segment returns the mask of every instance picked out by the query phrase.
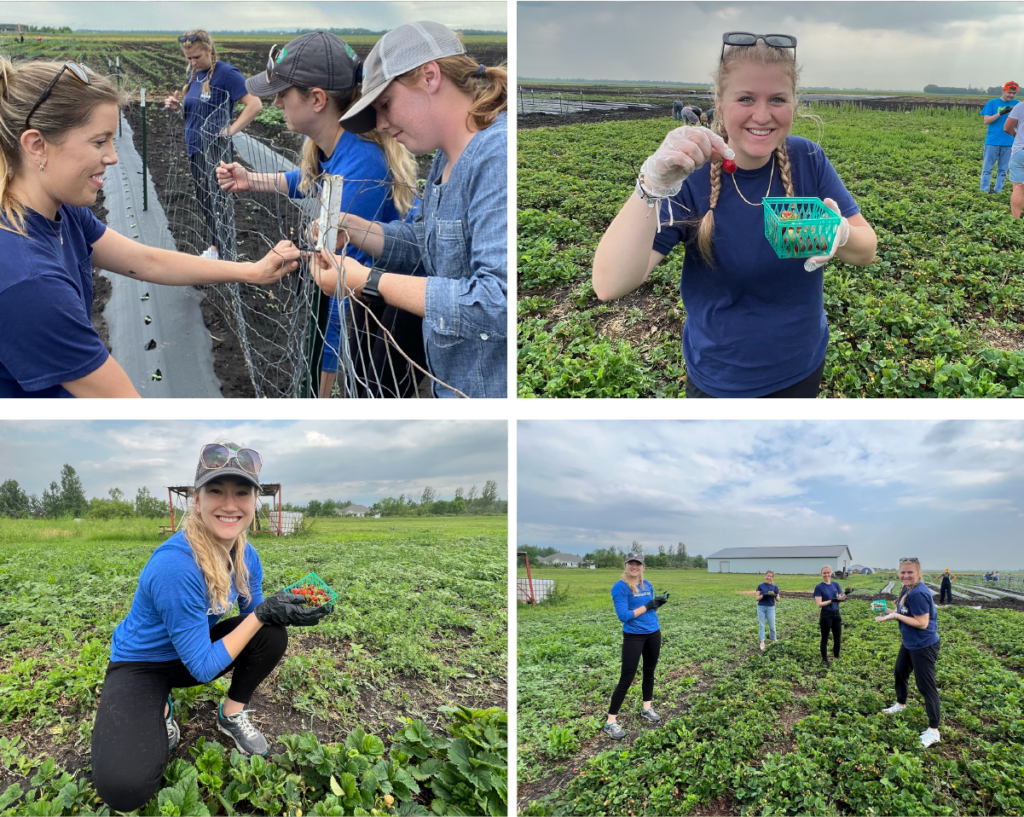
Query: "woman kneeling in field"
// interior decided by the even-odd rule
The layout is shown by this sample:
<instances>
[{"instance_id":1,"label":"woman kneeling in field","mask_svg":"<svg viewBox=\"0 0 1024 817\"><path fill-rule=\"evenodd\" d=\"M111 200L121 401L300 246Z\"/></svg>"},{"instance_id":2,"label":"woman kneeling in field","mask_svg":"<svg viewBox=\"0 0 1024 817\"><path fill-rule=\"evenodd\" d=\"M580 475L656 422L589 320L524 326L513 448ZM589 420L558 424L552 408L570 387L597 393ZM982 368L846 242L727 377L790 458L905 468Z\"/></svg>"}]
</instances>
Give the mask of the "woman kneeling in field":
<instances>
[{"instance_id":1,"label":"woman kneeling in field","mask_svg":"<svg viewBox=\"0 0 1024 817\"><path fill-rule=\"evenodd\" d=\"M922 582L920 562L915 557L900 560L899 573L902 589L893 612L875 618L877 622L898 620L902 641L895 667L895 686L897 703L882 711L888 714L897 714L905 709L910 672L914 673L917 687L924 699L929 726L920 736L922 747L927 748L940 741L940 701L936 683L936 665L940 648L940 640L937 630L937 611L932 594Z\"/></svg>"},{"instance_id":2,"label":"woman kneeling in field","mask_svg":"<svg viewBox=\"0 0 1024 817\"><path fill-rule=\"evenodd\" d=\"M774 573L771 569L765 573L764 580L755 590L755 597L757 601L757 612L759 627L759 634L760 650L765 650L765 623L768 622L771 638L774 643L778 640L776 632L775 615L776 600L781 597L781 591L774 583Z\"/></svg>"},{"instance_id":3,"label":"woman kneeling in field","mask_svg":"<svg viewBox=\"0 0 1024 817\"><path fill-rule=\"evenodd\" d=\"M143 569L129 614L115 631L92 738L93 781L98 794L113 810L130 811L142 807L157 792L170 752L179 740L180 730L173 718L172 689L206 684L232 670L231 686L216 715L217 729L231 737L242 753L266 755L269 743L250 721L245 708L256 689L280 662L287 647L287 626L313 626L331 611L329 606L306 607L302 596L279 592L264 601L261 560L245 536L256 510L261 460L257 452L227 444L204 445L196 472L194 502L183 529L158 547ZM219 621L237 599L241 615Z\"/></svg>"},{"instance_id":4,"label":"woman kneeling in field","mask_svg":"<svg viewBox=\"0 0 1024 817\"><path fill-rule=\"evenodd\" d=\"M877 238L819 145L790 134L797 106L796 38L783 35L757 35L733 32L724 35L719 68L714 76L715 114L713 129L684 126L668 133L659 149L644 162L637 180L636 194L627 201L602 238L594 258L593 287L600 300L618 299L640 286L654 268L678 243L687 243L680 288L686 312L682 344L687 367L686 397L816 397L823 374L829 332L823 304L823 265L833 257L861 267L873 262ZM808 259L779 259L765 236L762 197L818 197L842 219L828 254ZM723 159L736 172L723 174Z\"/></svg>"}]
</instances>

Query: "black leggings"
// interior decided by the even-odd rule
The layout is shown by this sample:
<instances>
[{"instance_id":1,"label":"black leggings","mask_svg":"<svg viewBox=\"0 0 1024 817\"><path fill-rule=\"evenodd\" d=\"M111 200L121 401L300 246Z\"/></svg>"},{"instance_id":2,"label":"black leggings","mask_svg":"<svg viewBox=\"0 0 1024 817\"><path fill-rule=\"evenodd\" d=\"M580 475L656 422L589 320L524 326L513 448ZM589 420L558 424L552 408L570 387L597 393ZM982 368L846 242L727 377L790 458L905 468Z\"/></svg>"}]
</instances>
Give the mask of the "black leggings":
<instances>
[{"instance_id":1,"label":"black leggings","mask_svg":"<svg viewBox=\"0 0 1024 817\"><path fill-rule=\"evenodd\" d=\"M938 730L940 721L940 702L936 682L936 666L940 645L936 644L921 649L911 650L901 645L895 668L895 690L898 703L905 705L909 691L908 680L911 672L914 673L916 685L924 700L930 728Z\"/></svg>"},{"instance_id":2,"label":"black leggings","mask_svg":"<svg viewBox=\"0 0 1024 817\"><path fill-rule=\"evenodd\" d=\"M228 163L232 161L232 141L227 138L203 135L202 148L188 158L197 201L206 229L205 241L217 247L219 255L225 260L235 260L235 235L234 204L231 194L224 193L220 188L216 176L216 169L221 161ZM206 250L208 246L201 246L200 250Z\"/></svg>"},{"instance_id":3,"label":"black leggings","mask_svg":"<svg viewBox=\"0 0 1024 817\"><path fill-rule=\"evenodd\" d=\"M783 389L761 396L763 398L816 398L819 391L825 364L824 358L821 365L810 375L805 379ZM685 387L685 398L712 398L712 396L704 392L691 382L688 377Z\"/></svg>"},{"instance_id":4,"label":"black leggings","mask_svg":"<svg viewBox=\"0 0 1024 817\"><path fill-rule=\"evenodd\" d=\"M661 646L661 634L660 629L651 633L641 634L623 633L620 679L613 693L608 715L617 715L627 692L635 676L642 654L643 660L642 701L652 700L653 694L655 670L659 659Z\"/></svg>"},{"instance_id":5,"label":"black leggings","mask_svg":"<svg viewBox=\"0 0 1024 817\"><path fill-rule=\"evenodd\" d=\"M171 689L202 685L188 671L181 660L157 662L110 662L107 668L92 737L93 782L98 794L111 809L124 812L140 808L148 802L159 788L169 757L164 715L164 707ZM228 697L237 702L247 704L256 688L279 663L287 647L287 629L279 625L264 625L246 645L234 661L217 676L233 671ZM245 617L238 616L218 622L210 631L211 642L218 641L237 627Z\"/></svg>"},{"instance_id":6,"label":"black leggings","mask_svg":"<svg viewBox=\"0 0 1024 817\"><path fill-rule=\"evenodd\" d=\"M827 652L828 638L830 631L833 637L833 654L835 658L840 658L842 622L840 615L836 614L828 617L823 611L819 620L819 627L821 635L820 644L820 652L823 661L827 660Z\"/></svg>"}]
</instances>

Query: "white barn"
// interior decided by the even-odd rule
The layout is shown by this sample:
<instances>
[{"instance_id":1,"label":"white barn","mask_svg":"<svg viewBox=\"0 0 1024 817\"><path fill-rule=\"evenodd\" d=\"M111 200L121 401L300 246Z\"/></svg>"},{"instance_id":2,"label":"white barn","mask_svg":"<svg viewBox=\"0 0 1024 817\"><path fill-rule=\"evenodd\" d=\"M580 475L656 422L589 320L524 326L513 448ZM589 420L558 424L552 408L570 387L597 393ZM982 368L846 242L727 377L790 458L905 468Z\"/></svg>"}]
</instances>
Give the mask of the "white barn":
<instances>
[{"instance_id":1,"label":"white barn","mask_svg":"<svg viewBox=\"0 0 1024 817\"><path fill-rule=\"evenodd\" d=\"M830 565L835 573L851 568L854 562L847 546L796 546L792 547L743 547L722 549L707 557L708 573L727 573L762 574L771 568L776 574L818 574L824 565Z\"/></svg>"}]
</instances>

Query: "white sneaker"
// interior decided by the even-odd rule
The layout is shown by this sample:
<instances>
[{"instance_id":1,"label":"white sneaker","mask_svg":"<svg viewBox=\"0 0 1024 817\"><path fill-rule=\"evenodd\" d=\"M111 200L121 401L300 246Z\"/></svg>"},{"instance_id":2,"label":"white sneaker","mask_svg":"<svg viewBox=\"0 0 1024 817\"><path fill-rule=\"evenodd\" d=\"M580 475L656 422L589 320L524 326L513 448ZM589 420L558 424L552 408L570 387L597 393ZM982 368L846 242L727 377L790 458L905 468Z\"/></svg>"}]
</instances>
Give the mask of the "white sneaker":
<instances>
[{"instance_id":1,"label":"white sneaker","mask_svg":"<svg viewBox=\"0 0 1024 817\"><path fill-rule=\"evenodd\" d=\"M211 247L201 253L201 257L215 260L219 260L219 253L216 247Z\"/></svg>"},{"instance_id":2,"label":"white sneaker","mask_svg":"<svg viewBox=\"0 0 1024 817\"><path fill-rule=\"evenodd\" d=\"M883 713L888 714L897 714L901 712L905 709L905 705L902 705L898 703L894 703L893 705L889 707L882 710Z\"/></svg>"},{"instance_id":3,"label":"white sneaker","mask_svg":"<svg viewBox=\"0 0 1024 817\"><path fill-rule=\"evenodd\" d=\"M922 733L920 737L921 744L923 748L928 748L936 743L940 742L940 732L929 728Z\"/></svg>"}]
</instances>

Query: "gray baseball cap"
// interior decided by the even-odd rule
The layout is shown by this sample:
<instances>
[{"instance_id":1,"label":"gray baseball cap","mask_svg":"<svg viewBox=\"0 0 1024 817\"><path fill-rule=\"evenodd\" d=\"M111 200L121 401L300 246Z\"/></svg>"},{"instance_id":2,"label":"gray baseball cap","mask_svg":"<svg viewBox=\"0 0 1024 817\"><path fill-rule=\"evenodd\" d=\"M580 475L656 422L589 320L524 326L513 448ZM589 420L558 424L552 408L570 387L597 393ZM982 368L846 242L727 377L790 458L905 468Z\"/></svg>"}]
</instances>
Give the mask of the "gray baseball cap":
<instances>
[{"instance_id":1,"label":"gray baseball cap","mask_svg":"<svg viewBox=\"0 0 1024 817\"><path fill-rule=\"evenodd\" d=\"M632 552L628 552L624 559L624 563L627 563L631 561L636 561L645 566L644 555Z\"/></svg>"},{"instance_id":2,"label":"gray baseball cap","mask_svg":"<svg viewBox=\"0 0 1024 817\"><path fill-rule=\"evenodd\" d=\"M355 88L361 80L361 63L354 51L345 41L333 34L322 31L316 31L291 40L284 48L275 47L271 49L267 70L247 79L246 84L247 92L260 97L273 96L295 85L307 88L316 87L329 91L347 91Z\"/></svg>"},{"instance_id":3,"label":"gray baseball cap","mask_svg":"<svg viewBox=\"0 0 1024 817\"><path fill-rule=\"evenodd\" d=\"M232 446L220 444L208 444L202 449L193 487L197 491L206 484L214 480L226 477L236 478L247 482L259 490L260 486L258 477L262 464L259 454L251 449L236 449Z\"/></svg>"},{"instance_id":4,"label":"gray baseball cap","mask_svg":"<svg viewBox=\"0 0 1024 817\"><path fill-rule=\"evenodd\" d=\"M373 48L365 62L361 97L338 121L347 130L360 134L374 130L376 123L376 113L371 104L395 78L431 61L446 57L466 54L465 47L456 34L442 24L429 21L421 21L403 25L384 35Z\"/></svg>"}]
</instances>

